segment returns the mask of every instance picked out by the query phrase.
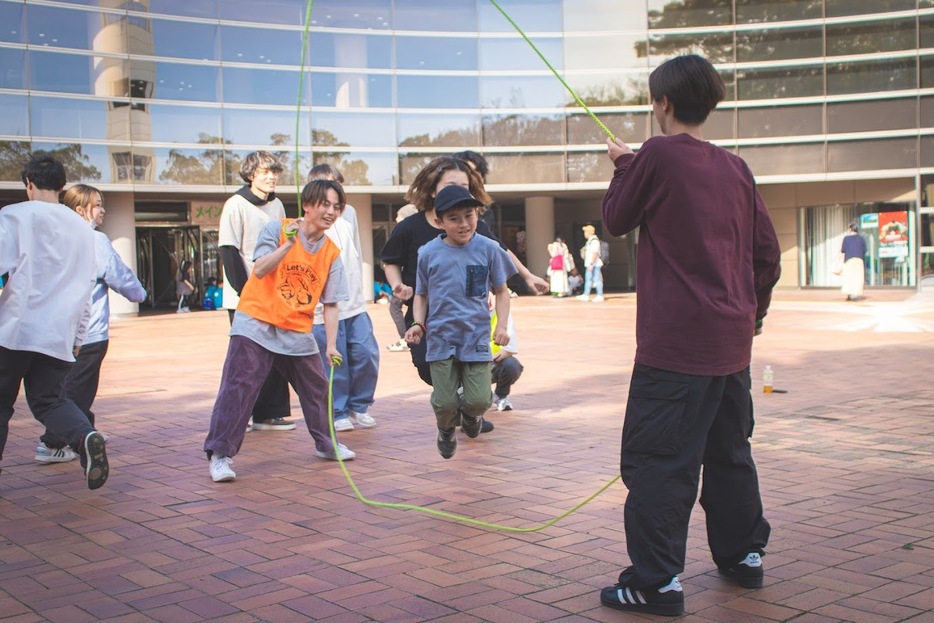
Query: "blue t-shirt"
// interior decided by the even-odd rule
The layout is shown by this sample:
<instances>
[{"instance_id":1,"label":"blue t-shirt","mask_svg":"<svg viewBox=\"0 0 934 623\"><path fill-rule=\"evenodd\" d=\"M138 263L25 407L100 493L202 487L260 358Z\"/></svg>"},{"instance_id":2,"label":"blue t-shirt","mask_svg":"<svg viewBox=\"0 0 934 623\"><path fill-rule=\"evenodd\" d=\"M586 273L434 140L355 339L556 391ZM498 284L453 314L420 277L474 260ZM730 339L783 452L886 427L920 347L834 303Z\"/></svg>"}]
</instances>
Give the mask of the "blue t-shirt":
<instances>
[{"instance_id":1,"label":"blue t-shirt","mask_svg":"<svg viewBox=\"0 0 934 623\"><path fill-rule=\"evenodd\" d=\"M490 342L490 313L488 303L488 292L501 286L516 272L509 257L495 241L475 234L467 244L460 246L448 244L443 236L432 240L419 249L415 295L428 295L427 338L427 362L442 361L452 357L463 362L491 361Z\"/></svg>"}]
</instances>

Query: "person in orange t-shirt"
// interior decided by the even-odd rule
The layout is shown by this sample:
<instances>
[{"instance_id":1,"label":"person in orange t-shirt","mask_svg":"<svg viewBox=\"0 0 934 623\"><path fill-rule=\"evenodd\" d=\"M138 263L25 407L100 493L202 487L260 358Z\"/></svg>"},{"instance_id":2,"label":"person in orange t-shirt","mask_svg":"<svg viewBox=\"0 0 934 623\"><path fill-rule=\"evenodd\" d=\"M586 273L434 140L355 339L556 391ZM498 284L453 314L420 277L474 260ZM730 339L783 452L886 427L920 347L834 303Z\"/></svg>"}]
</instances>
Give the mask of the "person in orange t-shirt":
<instances>
[{"instance_id":1,"label":"person in orange t-shirt","mask_svg":"<svg viewBox=\"0 0 934 623\"><path fill-rule=\"evenodd\" d=\"M333 364L342 357L337 348L338 301L347 300L348 291L339 249L324 233L340 215L346 200L342 186L329 180L317 180L306 184L301 196L304 217L296 220L283 219L270 221L262 230L255 245L253 271L241 293L230 331L231 338L204 448L209 458L212 481L219 482L235 480L236 476L230 465L242 445L251 410L265 378L273 365L288 380L298 395L307 427L314 440L318 458L352 460L356 455L342 444L333 445L329 433L327 406L328 384L322 369L318 346L312 333L313 311L319 300L322 304L327 343L326 357Z\"/></svg>"}]
</instances>

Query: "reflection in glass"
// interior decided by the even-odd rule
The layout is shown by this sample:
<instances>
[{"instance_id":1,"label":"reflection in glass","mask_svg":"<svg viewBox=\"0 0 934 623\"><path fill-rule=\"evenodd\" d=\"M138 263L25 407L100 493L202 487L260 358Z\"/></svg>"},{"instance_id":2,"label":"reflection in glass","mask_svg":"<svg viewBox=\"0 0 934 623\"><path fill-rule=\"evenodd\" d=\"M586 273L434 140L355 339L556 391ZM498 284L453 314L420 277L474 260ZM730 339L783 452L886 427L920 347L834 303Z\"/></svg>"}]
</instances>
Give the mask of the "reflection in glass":
<instances>
[{"instance_id":1,"label":"reflection in glass","mask_svg":"<svg viewBox=\"0 0 934 623\"><path fill-rule=\"evenodd\" d=\"M590 75L581 75L569 74L565 79L569 86L588 107L603 106L643 105L648 104L648 77L646 73L640 72L614 72L614 73ZM568 106L575 109L580 107L569 93L565 96Z\"/></svg>"},{"instance_id":2,"label":"reflection in glass","mask_svg":"<svg viewBox=\"0 0 934 623\"><path fill-rule=\"evenodd\" d=\"M755 175L760 176L799 174L820 174L825 172L823 142L813 144L804 144L750 147L740 147L737 154L744 159Z\"/></svg>"},{"instance_id":3,"label":"reflection in glass","mask_svg":"<svg viewBox=\"0 0 934 623\"><path fill-rule=\"evenodd\" d=\"M934 126L934 96L922 96L920 99L920 127L927 128Z\"/></svg>"},{"instance_id":4,"label":"reflection in glass","mask_svg":"<svg viewBox=\"0 0 934 623\"><path fill-rule=\"evenodd\" d=\"M322 27L349 28L375 30L388 30L392 27L391 23L392 13L391 0L355 0L351 2L344 0L317 0L314 4L314 9L312 17L312 25Z\"/></svg>"},{"instance_id":5,"label":"reflection in glass","mask_svg":"<svg viewBox=\"0 0 934 623\"><path fill-rule=\"evenodd\" d=\"M920 167L929 167L934 166L934 137L930 136L922 136L920 140L921 155L920 162Z\"/></svg>"},{"instance_id":6,"label":"reflection in glass","mask_svg":"<svg viewBox=\"0 0 934 623\"><path fill-rule=\"evenodd\" d=\"M805 58L817 58L823 56L823 37L822 26L810 26L801 28L766 29L751 31L742 31L736 33L737 62L745 62Z\"/></svg>"},{"instance_id":7,"label":"reflection in glass","mask_svg":"<svg viewBox=\"0 0 934 623\"><path fill-rule=\"evenodd\" d=\"M566 143L565 130L565 121L563 115L553 115L512 114L508 115L483 115L483 146L552 145L562 145Z\"/></svg>"},{"instance_id":8,"label":"reflection in glass","mask_svg":"<svg viewBox=\"0 0 934 623\"><path fill-rule=\"evenodd\" d=\"M831 142L828 146L828 170L832 172L841 171L862 171L884 169L914 168L916 164L916 139L892 139L865 141Z\"/></svg>"},{"instance_id":9,"label":"reflection in glass","mask_svg":"<svg viewBox=\"0 0 934 623\"><path fill-rule=\"evenodd\" d=\"M21 43L25 41L25 29L23 23L24 3L15 3L0 2L0 41L4 42Z\"/></svg>"},{"instance_id":10,"label":"reflection in glass","mask_svg":"<svg viewBox=\"0 0 934 623\"><path fill-rule=\"evenodd\" d=\"M612 178L615 168L613 164L603 151L599 153L567 153L567 182L572 183L599 182L603 183Z\"/></svg>"},{"instance_id":11,"label":"reflection in glass","mask_svg":"<svg viewBox=\"0 0 934 623\"><path fill-rule=\"evenodd\" d=\"M92 49L94 39L105 20L101 13L31 4L26 4L27 42L33 46L50 46L88 50Z\"/></svg>"},{"instance_id":12,"label":"reflection in glass","mask_svg":"<svg viewBox=\"0 0 934 623\"><path fill-rule=\"evenodd\" d=\"M399 30L453 32L470 32L477 31L477 9L475 0L445 0L442 10L436 10L427 6L424 0L393 0L393 28Z\"/></svg>"},{"instance_id":13,"label":"reflection in glass","mask_svg":"<svg viewBox=\"0 0 934 623\"><path fill-rule=\"evenodd\" d=\"M297 171L299 179L296 179L296 157L294 145L287 145L283 144L265 149L274 155L283 167L279 177L277 188L300 191L306 182L307 175L315 161L311 152L307 147L299 150ZM239 167L247 155L256 150L250 149L235 150L227 148L225 154L225 178L228 186L237 186L244 183L239 174Z\"/></svg>"},{"instance_id":14,"label":"reflection in glass","mask_svg":"<svg viewBox=\"0 0 934 623\"><path fill-rule=\"evenodd\" d=\"M46 151L62 163L66 172L66 178L69 183L107 183L111 182L108 163L107 146L103 145L85 145L78 143L53 143L33 142L32 147L33 151Z\"/></svg>"},{"instance_id":15,"label":"reflection in glass","mask_svg":"<svg viewBox=\"0 0 934 623\"><path fill-rule=\"evenodd\" d=\"M508 7L503 7L509 15L526 33L535 32L560 32L562 28L562 0L509 0ZM498 9L491 2L479 2L479 22L478 31L483 32L514 32L514 28ZM575 0L575 4L583 2Z\"/></svg>"},{"instance_id":16,"label":"reflection in glass","mask_svg":"<svg viewBox=\"0 0 934 623\"><path fill-rule=\"evenodd\" d=\"M698 54L705 57L712 63L729 63L734 61L734 50L733 33L698 33L650 34L647 44L643 41L637 42L637 52L640 57L648 56L652 66L656 66L669 59L684 54Z\"/></svg>"},{"instance_id":17,"label":"reflection in glass","mask_svg":"<svg viewBox=\"0 0 934 623\"><path fill-rule=\"evenodd\" d=\"M0 134L11 136L23 136L25 137L30 135L29 118L26 95L0 94Z\"/></svg>"},{"instance_id":18,"label":"reflection in glass","mask_svg":"<svg viewBox=\"0 0 934 623\"><path fill-rule=\"evenodd\" d=\"M263 64L290 65L300 66L303 35L303 31L245 27L241 26L221 25L221 57L223 61ZM262 6L266 8L266 0ZM224 2L222 7L230 3Z\"/></svg>"},{"instance_id":19,"label":"reflection in glass","mask_svg":"<svg viewBox=\"0 0 934 623\"><path fill-rule=\"evenodd\" d=\"M374 74L342 73L338 74L319 72L312 72L311 77L311 102L313 106L320 106L344 108L391 108L393 104L392 95L392 79L391 75ZM293 93L293 103L295 98Z\"/></svg>"},{"instance_id":20,"label":"reflection in glass","mask_svg":"<svg viewBox=\"0 0 934 623\"><path fill-rule=\"evenodd\" d=\"M520 38L505 38L503 39L481 39L479 43L479 66L481 70L492 71L498 70L511 71L548 69L528 43ZM560 71L564 64L562 42L560 38L550 38L538 37L532 39L535 45L556 70Z\"/></svg>"},{"instance_id":21,"label":"reflection in glass","mask_svg":"<svg viewBox=\"0 0 934 623\"><path fill-rule=\"evenodd\" d=\"M890 51L897 51L915 48L917 39L915 17L909 19L887 20L876 22L863 22L852 24L830 24L826 25L827 41L827 56L859 54L869 54Z\"/></svg>"},{"instance_id":22,"label":"reflection in glass","mask_svg":"<svg viewBox=\"0 0 934 623\"><path fill-rule=\"evenodd\" d=\"M733 24L732 0L702 0L698 1L684 0L647 0L649 29L656 29Z\"/></svg>"},{"instance_id":23,"label":"reflection in glass","mask_svg":"<svg viewBox=\"0 0 934 623\"><path fill-rule=\"evenodd\" d=\"M744 108L738 110L738 132L739 138L749 138L818 135L823 133L823 108L819 105L800 105L796 106L780 106L760 108Z\"/></svg>"},{"instance_id":24,"label":"reflection in glass","mask_svg":"<svg viewBox=\"0 0 934 623\"><path fill-rule=\"evenodd\" d=\"M220 67L204 64L187 64L163 62L155 62L155 81L153 97L159 99L211 102L218 101L218 86L220 74ZM147 67L138 69L134 65L132 72L134 78L147 79L152 75ZM225 93L227 87L225 81Z\"/></svg>"},{"instance_id":25,"label":"reflection in glass","mask_svg":"<svg viewBox=\"0 0 934 623\"><path fill-rule=\"evenodd\" d=\"M934 87L934 57L924 57L920 59L921 63L921 70L920 74L921 80L921 87L926 89Z\"/></svg>"},{"instance_id":26,"label":"reflection in glass","mask_svg":"<svg viewBox=\"0 0 934 623\"><path fill-rule=\"evenodd\" d=\"M618 138L627 143L643 143L650 135L650 113L643 112L621 113L601 113L596 115L604 125ZM606 143L607 136L604 132L588 114L568 114L567 121L568 145L601 145Z\"/></svg>"},{"instance_id":27,"label":"reflection in glass","mask_svg":"<svg viewBox=\"0 0 934 623\"><path fill-rule=\"evenodd\" d=\"M565 104L567 91L551 74L538 76L484 76L480 78L481 100L481 106L488 108L542 108L559 107Z\"/></svg>"},{"instance_id":28,"label":"reflection in glass","mask_svg":"<svg viewBox=\"0 0 934 623\"><path fill-rule=\"evenodd\" d=\"M155 160L156 183L171 185L223 185L226 172L231 184L238 183L230 177L230 172L239 170L240 161L230 152L226 152L222 146L207 146L203 149L157 148L153 149Z\"/></svg>"},{"instance_id":29,"label":"reflection in glass","mask_svg":"<svg viewBox=\"0 0 934 623\"><path fill-rule=\"evenodd\" d=\"M478 80L472 78L460 76L456 77L441 76L397 75L398 108L479 108Z\"/></svg>"},{"instance_id":30,"label":"reflection in glass","mask_svg":"<svg viewBox=\"0 0 934 623\"><path fill-rule=\"evenodd\" d=\"M736 0L736 22L739 24L765 22L775 22L822 18L821 2L810 0Z\"/></svg>"},{"instance_id":31,"label":"reflection in glass","mask_svg":"<svg viewBox=\"0 0 934 623\"><path fill-rule=\"evenodd\" d=\"M333 144L326 140L328 134L341 144L363 147L393 147L397 145L394 129L395 117L392 113L367 113L319 111L313 108L311 112L311 119L314 130L314 145Z\"/></svg>"},{"instance_id":32,"label":"reflection in glass","mask_svg":"<svg viewBox=\"0 0 934 623\"><path fill-rule=\"evenodd\" d=\"M316 32L308 39L308 51L306 57L306 67L327 67L361 69L390 69L392 62L392 48L393 38L389 36L320 32ZM291 64L299 67L301 59L297 52Z\"/></svg>"},{"instance_id":33,"label":"reflection in glass","mask_svg":"<svg viewBox=\"0 0 934 623\"><path fill-rule=\"evenodd\" d=\"M934 47L934 15L924 15L919 17L920 39L920 48L927 48Z\"/></svg>"},{"instance_id":34,"label":"reflection in glass","mask_svg":"<svg viewBox=\"0 0 934 623\"><path fill-rule=\"evenodd\" d=\"M735 122L736 110L732 108L720 108L711 112L703 127L703 135L705 140L731 140L735 138L734 124Z\"/></svg>"},{"instance_id":35,"label":"reflection in glass","mask_svg":"<svg viewBox=\"0 0 934 623\"><path fill-rule=\"evenodd\" d=\"M840 16L889 12L915 9L915 0L886 0L884 3L875 1L867 2L863 2L851 0L825 0L825 12L827 17L836 17Z\"/></svg>"},{"instance_id":36,"label":"reflection in glass","mask_svg":"<svg viewBox=\"0 0 934 623\"><path fill-rule=\"evenodd\" d=\"M154 54L161 57L170 57L201 60L218 60L218 47L217 26L213 24L196 23L168 20L152 19L152 37L154 45Z\"/></svg>"},{"instance_id":37,"label":"reflection in glass","mask_svg":"<svg viewBox=\"0 0 934 623\"><path fill-rule=\"evenodd\" d=\"M223 71L223 99L225 103L252 104L266 104L286 106L295 106L297 102L300 73L296 71L269 69L252 69L224 66ZM303 106L310 102L310 76L306 75L303 84Z\"/></svg>"},{"instance_id":38,"label":"reflection in glass","mask_svg":"<svg viewBox=\"0 0 934 623\"><path fill-rule=\"evenodd\" d=\"M155 172L154 163L153 148L138 147L132 150L128 147L122 146L112 146L110 149L112 177L113 181L117 183L150 184L155 183L154 176Z\"/></svg>"},{"instance_id":39,"label":"reflection in glass","mask_svg":"<svg viewBox=\"0 0 934 623\"><path fill-rule=\"evenodd\" d=\"M107 102L33 96L30 99L30 110L31 132L33 136L80 139L98 139L107 135L108 126L121 123L125 124L125 118L108 118L108 106ZM122 131L122 137L126 136L127 130L125 126L121 128L109 128L116 133Z\"/></svg>"},{"instance_id":40,"label":"reflection in glass","mask_svg":"<svg viewBox=\"0 0 934 623\"><path fill-rule=\"evenodd\" d=\"M477 68L477 39L472 37L467 38L455 37L415 37L395 36L396 65L398 69L437 69L470 70Z\"/></svg>"},{"instance_id":41,"label":"reflection in glass","mask_svg":"<svg viewBox=\"0 0 934 623\"><path fill-rule=\"evenodd\" d=\"M149 106L150 116L151 140L134 134L134 139L162 142L196 143L205 141L201 140L202 136L214 137L213 142L221 142L221 116L216 108L202 108L157 104L153 104Z\"/></svg>"},{"instance_id":42,"label":"reflection in glass","mask_svg":"<svg viewBox=\"0 0 934 623\"><path fill-rule=\"evenodd\" d=\"M223 0L219 1L220 19L225 20L248 22L257 22L257 12L260 11L264 23L293 25L304 24L306 9L308 4L306 0L262 0L261 4L254 2ZM316 4L315 8L320 9Z\"/></svg>"},{"instance_id":43,"label":"reflection in glass","mask_svg":"<svg viewBox=\"0 0 934 623\"><path fill-rule=\"evenodd\" d=\"M491 171L487 181L491 184L538 184L565 183L567 179L566 154L562 152L555 154L485 154L490 166Z\"/></svg>"},{"instance_id":44,"label":"reflection in glass","mask_svg":"<svg viewBox=\"0 0 934 623\"><path fill-rule=\"evenodd\" d=\"M827 91L828 95L911 89L916 88L916 64L915 59L902 60L841 63L827 63Z\"/></svg>"},{"instance_id":45,"label":"reflection in glass","mask_svg":"<svg viewBox=\"0 0 934 623\"><path fill-rule=\"evenodd\" d=\"M398 166L401 173L400 181L401 185L409 186L417 175L426 164L439 155L435 153L429 154L421 154L416 152L410 153L400 153Z\"/></svg>"},{"instance_id":46,"label":"reflection in glass","mask_svg":"<svg viewBox=\"0 0 934 623\"><path fill-rule=\"evenodd\" d=\"M647 22L646 4L642 2L620 2L616 0L576 0L572 3L564 2L564 31L569 32L589 32L606 30L608 24L614 24L623 29L639 32L645 29Z\"/></svg>"},{"instance_id":47,"label":"reflection in glass","mask_svg":"<svg viewBox=\"0 0 934 623\"><path fill-rule=\"evenodd\" d=\"M827 103L828 132L833 133L860 132L906 129L916 127L917 110L916 99L909 99L840 103Z\"/></svg>"},{"instance_id":48,"label":"reflection in glass","mask_svg":"<svg viewBox=\"0 0 934 623\"><path fill-rule=\"evenodd\" d=\"M71 54L47 52L30 49L29 54L29 88L33 90L85 94L92 94L91 67L95 57Z\"/></svg>"},{"instance_id":49,"label":"reflection in glass","mask_svg":"<svg viewBox=\"0 0 934 623\"><path fill-rule=\"evenodd\" d=\"M325 162L334 166L340 170L345 180L344 186L391 186L397 184L397 158L395 153L380 153L361 151L340 151L328 152L316 147L314 151L314 160L316 164Z\"/></svg>"},{"instance_id":50,"label":"reflection in glass","mask_svg":"<svg viewBox=\"0 0 934 623\"><path fill-rule=\"evenodd\" d=\"M218 15L217 8L217 4L218 0L198 0L194 2L190 0L149 0L149 11L154 14L160 14L176 16L198 17L212 19L217 19Z\"/></svg>"},{"instance_id":51,"label":"reflection in glass","mask_svg":"<svg viewBox=\"0 0 934 623\"><path fill-rule=\"evenodd\" d=\"M223 133L226 142L236 144L269 145L294 145L296 141L296 110L287 108L279 109L248 109L232 108L225 106L223 112ZM309 112L303 109L299 117L298 145L310 145Z\"/></svg>"},{"instance_id":52,"label":"reflection in glass","mask_svg":"<svg viewBox=\"0 0 934 623\"><path fill-rule=\"evenodd\" d=\"M32 150L31 143L24 141L18 141L0 140L0 182L13 182L22 183L21 172L24 164L30 157Z\"/></svg>"},{"instance_id":53,"label":"reflection in glass","mask_svg":"<svg viewBox=\"0 0 934 623\"><path fill-rule=\"evenodd\" d=\"M446 115L399 114L397 119L398 129L399 145L405 147L427 146L434 147L451 147L453 152L459 150L466 146L477 145L481 144L481 135L480 130L481 124L479 115L460 115L456 114Z\"/></svg>"},{"instance_id":54,"label":"reflection in glass","mask_svg":"<svg viewBox=\"0 0 934 623\"><path fill-rule=\"evenodd\" d=\"M565 69L572 71L576 69L592 70L643 69L647 67L647 58L637 53L637 49L645 49L645 37L638 33L615 33L611 35L585 36L568 35L564 40L565 52Z\"/></svg>"},{"instance_id":55,"label":"reflection in glass","mask_svg":"<svg viewBox=\"0 0 934 623\"><path fill-rule=\"evenodd\" d=\"M743 100L773 99L822 95L824 90L823 77L823 67L804 67L751 70L737 70L738 99Z\"/></svg>"}]
</instances>

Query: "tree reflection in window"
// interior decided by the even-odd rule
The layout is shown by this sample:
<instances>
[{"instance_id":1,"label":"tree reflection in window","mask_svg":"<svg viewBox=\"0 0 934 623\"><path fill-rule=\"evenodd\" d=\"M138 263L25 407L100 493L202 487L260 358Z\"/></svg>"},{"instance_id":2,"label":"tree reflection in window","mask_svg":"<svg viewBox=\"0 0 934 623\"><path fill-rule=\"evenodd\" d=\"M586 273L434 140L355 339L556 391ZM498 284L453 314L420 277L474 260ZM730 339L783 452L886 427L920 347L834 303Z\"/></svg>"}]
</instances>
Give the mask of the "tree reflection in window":
<instances>
[{"instance_id":1,"label":"tree reflection in window","mask_svg":"<svg viewBox=\"0 0 934 623\"><path fill-rule=\"evenodd\" d=\"M59 160L64 166L68 183L101 180L101 175L99 169L92 165L88 156L84 154L81 144L61 144L44 152ZM34 154L31 143L15 141L0 141L0 181L21 181L21 172L24 165Z\"/></svg>"}]
</instances>

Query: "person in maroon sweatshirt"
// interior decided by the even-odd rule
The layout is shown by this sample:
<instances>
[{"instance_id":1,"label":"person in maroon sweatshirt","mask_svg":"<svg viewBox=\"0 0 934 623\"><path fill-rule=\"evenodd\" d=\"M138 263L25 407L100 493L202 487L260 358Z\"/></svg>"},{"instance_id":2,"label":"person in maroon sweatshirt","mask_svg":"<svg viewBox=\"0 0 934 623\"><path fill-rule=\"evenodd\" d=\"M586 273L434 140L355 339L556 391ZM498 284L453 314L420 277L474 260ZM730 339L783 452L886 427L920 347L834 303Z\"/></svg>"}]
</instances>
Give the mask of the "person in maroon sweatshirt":
<instances>
[{"instance_id":1,"label":"person in maroon sweatshirt","mask_svg":"<svg viewBox=\"0 0 934 623\"><path fill-rule=\"evenodd\" d=\"M693 54L670 59L652 72L648 81L653 112L664 136L650 137L636 154L620 139L606 141L615 172L602 204L604 228L615 237L639 228L637 259L637 346L622 436L621 476L629 491L623 516L631 565L619 575L618 584L601 590L601 603L615 609L669 615L682 614L685 603L678 575L684 568L688 527L703 466L701 504L706 513L708 543L717 568L745 588L762 586L763 570L761 559L771 531L763 510L749 439L753 429L750 365L753 336L759 333L780 273L780 245L750 169L741 158L702 139L702 125L726 93L722 78L708 61Z\"/></svg>"}]
</instances>

